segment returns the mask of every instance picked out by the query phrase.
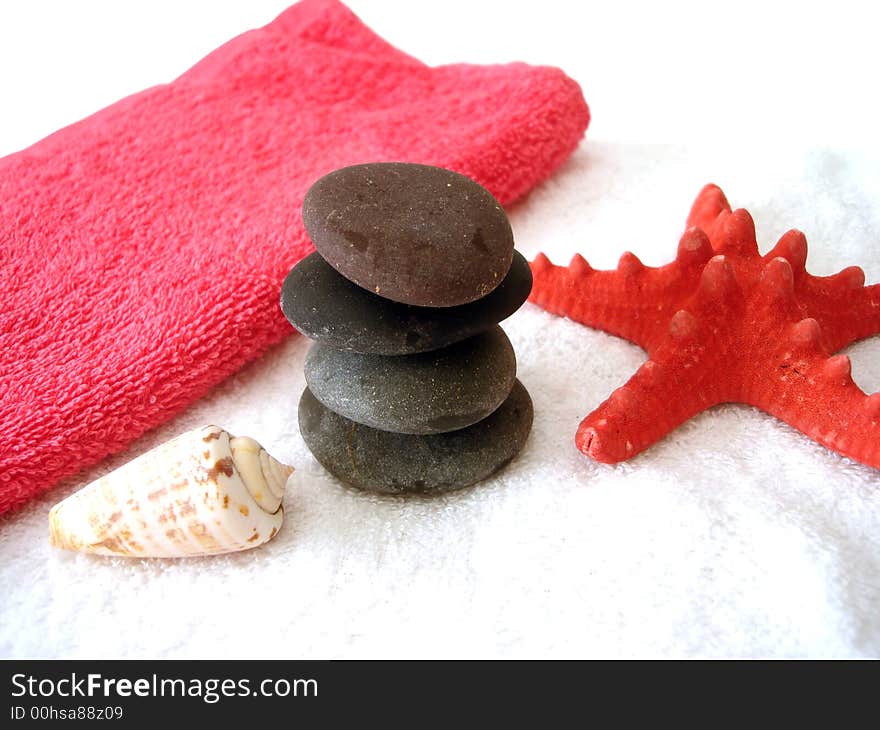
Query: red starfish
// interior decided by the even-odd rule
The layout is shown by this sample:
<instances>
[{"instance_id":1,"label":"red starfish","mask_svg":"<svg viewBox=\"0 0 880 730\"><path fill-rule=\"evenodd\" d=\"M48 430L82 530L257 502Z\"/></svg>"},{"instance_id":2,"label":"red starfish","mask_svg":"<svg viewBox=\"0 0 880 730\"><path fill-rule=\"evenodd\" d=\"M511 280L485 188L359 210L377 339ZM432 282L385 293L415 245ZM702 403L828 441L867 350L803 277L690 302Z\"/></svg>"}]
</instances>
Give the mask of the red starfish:
<instances>
[{"instance_id":1,"label":"red starfish","mask_svg":"<svg viewBox=\"0 0 880 730\"><path fill-rule=\"evenodd\" d=\"M844 355L830 355L857 340L880 332L880 284L864 287L864 272L854 265L826 278L806 273L807 244L803 233L791 229L763 258L758 252L753 220L747 210L732 211L721 189L707 184L693 204L675 261L659 268L645 267L633 253L623 253L615 271L596 271L578 254L567 268L555 266L541 253L532 264L534 283L530 300L548 310L632 341L647 351L649 357L632 378L582 421L576 435L576 447L598 461L613 463L635 456L697 413L719 403L738 402L755 406L788 423L826 447L880 469L880 392L867 396L852 381L850 359Z\"/></svg>"}]
</instances>

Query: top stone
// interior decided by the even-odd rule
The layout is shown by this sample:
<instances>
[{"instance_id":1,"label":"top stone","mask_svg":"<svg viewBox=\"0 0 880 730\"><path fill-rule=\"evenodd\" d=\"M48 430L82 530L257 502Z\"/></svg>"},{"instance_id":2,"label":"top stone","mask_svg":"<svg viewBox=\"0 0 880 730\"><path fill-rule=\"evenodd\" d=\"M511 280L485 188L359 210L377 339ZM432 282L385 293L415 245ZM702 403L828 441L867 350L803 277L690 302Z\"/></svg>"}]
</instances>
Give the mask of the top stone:
<instances>
[{"instance_id":1,"label":"top stone","mask_svg":"<svg viewBox=\"0 0 880 730\"><path fill-rule=\"evenodd\" d=\"M341 168L319 179L307 192L303 206L304 225L319 254L341 274L359 286L388 299L418 306L445 307L464 304L484 297L503 281L511 264L514 244L511 228L502 207L487 190L469 178L443 168L407 163L371 163Z\"/></svg>"}]
</instances>

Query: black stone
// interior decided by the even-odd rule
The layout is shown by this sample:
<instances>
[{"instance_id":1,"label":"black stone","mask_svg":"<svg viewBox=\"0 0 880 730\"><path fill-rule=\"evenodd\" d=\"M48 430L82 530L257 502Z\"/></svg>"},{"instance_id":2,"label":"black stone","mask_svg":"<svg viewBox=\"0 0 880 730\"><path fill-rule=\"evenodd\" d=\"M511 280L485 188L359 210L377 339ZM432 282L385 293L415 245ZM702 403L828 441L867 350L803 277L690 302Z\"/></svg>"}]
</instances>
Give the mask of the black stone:
<instances>
[{"instance_id":1,"label":"black stone","mask_svg":"<svg viewBox=\"0 0 880 730\"><path fill-rule=\"evenodd\" d=\"M407 493L435 494L464 487L489 477L510 462L526 442L533 420L532 400L520 382L516 381L511 393L502 405L487 418L465 429L435 435L415 435L391 433L358 424L330 411L317 400L307 387L299 402L299 426L305 442L320 463L340 480L352 486L369 491L394 494Z\"/></svg>"},{"instance_id":2,"label":"black stone","mask_svg":"<svg viewBox=\"0 0 880 730\"><path fill-rule=\"evenodd\" d=\"M305 364L305 377L312 394L327 408L351 420L382 430L413 434L433 434L464 428L488 416L507 398L515 381L516 361L513 348L501 327L496 325L489 331L442 349L425 353L395 357L361 354L336 350L317 343L310 349Z\"/></svg>"},{"instance_id":3,"label":"black stone","mask_svg":"<svg viewBox=\"0 0 880 730\"><path fill-rule=\"evenodd\" d=\"M406 163L371 163L338 169L319 179L307 192L303 205L303 222L318 252L334 268L356 284L386 298L419 306L444 307L464 304L486 296L501 283L510 267L514 246L512 232L504 210L487 190L467 177L442 168Z\"/></svg>"},{"instance_id":4,"label":"black stone","mask_svg":"<svg viewBox=\"0 0 880 730\"><path fill-rule=\"evenodd\" d=\"M530 267L520 253L514 252L512 264L503 282L485 298L456 307L431 308L407 305L377 296L359 287L339 274L316 253L305 258L292 269L284 281L281 294L281 307L288 320L301 332L310 338L335 349L386 355L412 354L441 348L484 331L513 314L526 300L531 290L532 278Z\"/></svg>"}]
</instances>

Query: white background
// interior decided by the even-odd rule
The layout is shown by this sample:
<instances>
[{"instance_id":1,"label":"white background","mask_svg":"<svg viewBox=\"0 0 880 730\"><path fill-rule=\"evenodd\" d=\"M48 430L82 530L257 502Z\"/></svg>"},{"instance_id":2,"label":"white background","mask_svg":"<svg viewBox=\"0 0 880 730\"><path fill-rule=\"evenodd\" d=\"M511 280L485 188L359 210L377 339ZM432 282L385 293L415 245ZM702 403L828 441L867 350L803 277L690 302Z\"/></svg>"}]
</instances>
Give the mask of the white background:
<instances>
[{"instance_id":1,"label":"white background","mask_svg":"<svg viewBox=\"0 0 880 730\"><path fill-rule=\"evenodd\" d=\"M876 471L839 457L755 409L729 405L701 415L638 458L618 467L597 465L576 452L572 442L577 422L635 370L645 356L637 347L526 306L505 324L518 353L519 373L536 403L535 427L527 449L504 473L477 488L436 500L384 500L344 490L314 462L298 435L293 406L301 389L305 339L292 339L237 375L182 416L135 443L131 449L0 520L0 655L5 656L753 656L880 656L880 478ZM810 239L809 270L823 275L858 262L871 282L880 280L880 113L875 75L880 59L868 3L739 3L407 2L351 1L351 7L380 35L427 63L524 61L559 65L581 83L594 117L585 142L558 174L510 210L518 247L530 258L543 249L558 263L580 250L598 267L610 267L627 247L654 266L670 260L692 197L710 179L753 213L764 252L787 227L801 227ZM46 515L51 504L93 477L187 428L209 421L255 437L298 471L288 493L286 529L260 551L216 559L177 562L108 560L58 553L46 545ZM285 2L36 2L0 3L0 153L9 153L127 94L172 79L226 39L274 18ZM874 339L850 348L856 381L869 392L880 389L880 348Z\"/></svg>"},{"instance_id":2,"label":"white background","mask_svg":"<svg viewBox=\"0 0 880 730\"><path fill-rule=\"evenodd\" d=\"M745 1L733 3L542 0L538 2L463 0L426 1L354 0L348 5L383 37L429 64L463 61L485 63L519 60L560 66L581 83L595 115L590 134L594 139L675 142L746 140L759 145L784 141L873 145L880 127L877 74L880 63L872 3L841 1L830 3ZM245 29L265 24L289 4L282 0L206 1L23 0L0 3L0 154L13 151L124 96L154 84L169 81L221 43Z\"/></svg>"}]
</instances>

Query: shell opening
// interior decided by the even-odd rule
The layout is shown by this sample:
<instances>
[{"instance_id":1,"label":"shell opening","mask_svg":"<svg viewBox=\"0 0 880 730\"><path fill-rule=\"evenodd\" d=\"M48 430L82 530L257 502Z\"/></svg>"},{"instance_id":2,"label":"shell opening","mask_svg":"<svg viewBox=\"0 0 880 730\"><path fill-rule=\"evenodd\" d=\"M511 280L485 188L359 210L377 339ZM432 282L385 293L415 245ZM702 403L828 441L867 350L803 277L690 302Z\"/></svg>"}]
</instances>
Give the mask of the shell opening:
<instances>
[{"instance_id":1,"label":"shell opening","mask_svg":"<svg viewBox=\"0 0 880 730\"><path fill-rule=\"evenodd\" d=\"M243 436L231 438L229 443L234 464L245 486L255 501L264 511L273 514L280 509L286 482L295 469L279 462L268 454L253 438Z\"/></svg>"}]
</instances>

